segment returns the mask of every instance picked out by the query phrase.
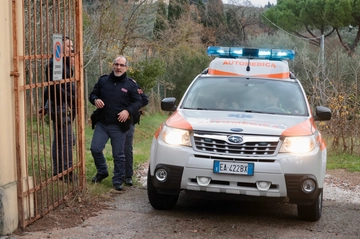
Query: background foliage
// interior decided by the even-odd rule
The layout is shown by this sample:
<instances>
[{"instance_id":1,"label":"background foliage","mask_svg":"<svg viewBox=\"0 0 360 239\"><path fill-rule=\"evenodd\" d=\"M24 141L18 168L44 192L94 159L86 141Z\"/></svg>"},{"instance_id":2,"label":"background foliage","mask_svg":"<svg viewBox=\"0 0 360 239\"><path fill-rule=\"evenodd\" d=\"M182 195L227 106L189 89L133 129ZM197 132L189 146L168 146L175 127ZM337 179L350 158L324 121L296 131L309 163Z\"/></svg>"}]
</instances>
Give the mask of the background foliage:
<instances>
[{"instance_id":1,"label":"background foliage","mask_svg":"<svg viewBox=\"0 0 360 239\"><path fill-rule=\"evenodd\" d=\"M309 98L311 106L323 105L332 108L333 116L331 122L319 123L332 151L358 155L360 150L358 137L359 133L359 57L357 44L359 40L360 7L357 0L319 0L309 1L279 0L277 5L266 4L260 8L253 7L250 2L245 0L231 0L226 3L216 0L197 0L141 1L84 0L84 26L84 62L89 91L101 74L109 73L112 60L118 55L125 55L132 64L128 72L141 85L150 97L150 103L146 110L150 112L158 112L160 98L174 96L179 101L186 88L194 78L206 68L211 60L206 54L206 49L210 45L262 47L295 49L296 55L295 60L289 63L290 68L301 81Z\"/></svg>"}]
</instances>

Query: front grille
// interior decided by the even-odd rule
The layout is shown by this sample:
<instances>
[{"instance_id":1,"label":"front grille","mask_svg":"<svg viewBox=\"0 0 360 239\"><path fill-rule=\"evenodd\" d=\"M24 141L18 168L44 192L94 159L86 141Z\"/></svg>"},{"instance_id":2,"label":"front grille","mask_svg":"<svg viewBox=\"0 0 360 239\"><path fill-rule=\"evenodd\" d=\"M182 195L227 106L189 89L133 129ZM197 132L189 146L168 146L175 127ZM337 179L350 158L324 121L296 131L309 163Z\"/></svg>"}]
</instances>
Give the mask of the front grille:
<instances>
[{"instance_id":1,"label":"front grille","mask_svg":"<svg viewBox=\"0 0 360 239\"><path fill-rule=\"evenodd\" d=\"M257 137L251 137L252 141L247 141L245 135L243 144L232 144L229 142L227 142L228 135L207 135L195 134L194 137L195 149L198 151L212 153L238 155L253 155L251 156L258 155L258 156L265 155L274 155L278 145L279 141L273 139L278 139L275 137L273 137L272 140L268 140L261 141L262 137L261 136ZM268 139L270 137L265 137Z\"/></svg>"},{"instance_id":2,"label":"front grille","mask_svg":"<svg viewBox=\"0 0 360 239\"><path fill-rule=\"evenodd\" d=\"M267 163L271 163L275 162L275 160L272 156L272 158L254 157L239 157L235 155L235 157L221 156L214 156L213 154L209 155L201 154L194 154L194 157L197 158L206 159L210 159L224 161L243 162L256 162Z\"/></svg>"}]
</instances>

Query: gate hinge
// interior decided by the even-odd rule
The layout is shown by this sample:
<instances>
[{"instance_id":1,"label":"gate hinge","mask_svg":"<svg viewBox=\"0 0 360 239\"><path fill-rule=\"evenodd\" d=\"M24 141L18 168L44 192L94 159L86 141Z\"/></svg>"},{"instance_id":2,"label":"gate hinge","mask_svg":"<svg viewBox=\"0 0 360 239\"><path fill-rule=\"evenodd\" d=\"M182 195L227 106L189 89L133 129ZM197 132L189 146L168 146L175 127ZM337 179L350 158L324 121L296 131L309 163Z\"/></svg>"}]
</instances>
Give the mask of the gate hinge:
<instances>
[{"instance_id":1,"label":"gate hinge","mask_svg":"<svg viewBox=\"0 0 360 239\"><path fill-rule=\"evenodd\" d=\"M11 71L10 73L10 77L11 76L19 77L20 75L20 73L18 72Z\"/></svg>"}]
</instances>

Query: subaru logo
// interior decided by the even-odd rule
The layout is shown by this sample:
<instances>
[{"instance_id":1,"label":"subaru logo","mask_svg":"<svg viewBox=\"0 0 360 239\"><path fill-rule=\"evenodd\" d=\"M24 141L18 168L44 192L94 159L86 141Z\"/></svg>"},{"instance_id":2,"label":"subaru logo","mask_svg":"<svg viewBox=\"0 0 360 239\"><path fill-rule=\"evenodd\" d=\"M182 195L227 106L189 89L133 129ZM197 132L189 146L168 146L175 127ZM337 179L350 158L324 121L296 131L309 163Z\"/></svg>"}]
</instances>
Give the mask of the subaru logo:
<instances>
[{"instance_id":1,"label":"subaru logo","mask_svg":"<svg viewBox=\"0 0 360 239\"><path fill-rule=\"evenodd\" d=\"M242 136L232 135L231 136L227 136L229 137L227 138L230 143L238 144L242 142L243 140Z\"/></svg>"}]
</instances>

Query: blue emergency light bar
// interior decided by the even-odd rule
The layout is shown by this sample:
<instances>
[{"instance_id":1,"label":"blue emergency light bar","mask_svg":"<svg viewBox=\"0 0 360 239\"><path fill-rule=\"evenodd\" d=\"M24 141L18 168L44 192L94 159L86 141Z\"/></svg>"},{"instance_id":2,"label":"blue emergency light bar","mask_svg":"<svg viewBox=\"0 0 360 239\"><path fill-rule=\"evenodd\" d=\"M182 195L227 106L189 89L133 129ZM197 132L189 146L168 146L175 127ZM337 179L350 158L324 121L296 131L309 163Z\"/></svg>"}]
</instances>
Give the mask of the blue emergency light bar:
<instances>
[{"instance_id":1,"label":"blue emergency light bar","mask_svg":"<svg viewBox=\"0 0 360 239\"><path fill-rule=\"evenodd\" d=\"M232 47L209 46L206 53L210 56L225 58L256 58L260 59L281 60L293 60L295 56L295 50L283 49L252 48Z\"/></svg>"}]
</instances>

